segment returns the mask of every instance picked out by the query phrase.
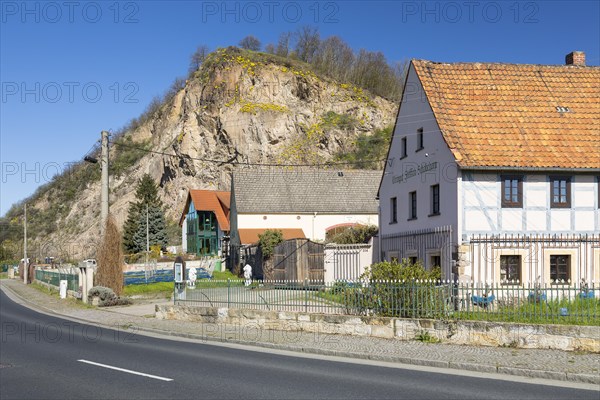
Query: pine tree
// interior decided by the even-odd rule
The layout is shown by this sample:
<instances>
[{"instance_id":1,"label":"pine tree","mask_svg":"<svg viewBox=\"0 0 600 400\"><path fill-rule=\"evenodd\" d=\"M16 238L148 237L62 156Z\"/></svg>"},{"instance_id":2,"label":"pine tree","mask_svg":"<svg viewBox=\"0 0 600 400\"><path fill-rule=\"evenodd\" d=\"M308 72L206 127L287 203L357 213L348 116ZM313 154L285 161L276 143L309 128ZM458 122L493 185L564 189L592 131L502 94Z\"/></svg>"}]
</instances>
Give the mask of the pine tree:
<instances>
[{"instance_id":1,"label":"pine tree","mask_svg":"<svg viewBox=\"0 0 600 400\"><path fill-rule=\"evenodd\" d=\"M127 219L124 225L124 238L123 242L125 251L131 254L139 253L146 251L146 211L148 208L149 232L150 246L159 244L163 249L168 244L167 239L167 231L162 202L158 196L158 187L147 173L138 182L136 189L136 195L137 201L129 206Z\"/></svg>"},{"instance_id":2,"label":"pine tree","mask_svg":"<svg viewBox=\"0 0 600 400\"><path fill-rule=\"evenodd\" d=\"M161 208L155 205L149 205L147 210L148 214L148 233L146 229L146 208L141 213L140 211L137 229L133 236L133 241L135 248L138 252L146 251L147 238L148 237L149 246L158 245L162 248L166 247L167 243L166 223L165 222L164 215Z\"/></svg>"}]
</instances>

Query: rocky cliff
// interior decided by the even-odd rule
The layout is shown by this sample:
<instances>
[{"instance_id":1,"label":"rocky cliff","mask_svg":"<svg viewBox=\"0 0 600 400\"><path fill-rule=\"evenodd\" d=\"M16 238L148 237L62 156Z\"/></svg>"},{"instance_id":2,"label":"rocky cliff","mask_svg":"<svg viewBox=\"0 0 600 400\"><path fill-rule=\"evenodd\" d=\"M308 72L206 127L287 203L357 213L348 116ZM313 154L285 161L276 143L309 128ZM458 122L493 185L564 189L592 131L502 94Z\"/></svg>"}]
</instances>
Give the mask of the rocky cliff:
<instances>
[{"instance_id":1,"label":"rocky cliff","mask_svg":"<svg viewBox=\"0 0 600 400\"><path fill-rule=\"evenodd\" d=\"M144 173L149 173L159 185L167 216L172 221L178 220L189 188L229 190L229 173L235 168L266 168L258 164L303 164L322 163L332 159L333 155L348 148L354 137L391 125L398 105L372 95L357 87L320 76L311 71L308 65L265 54L227 48L210 54L199 70L190 75L184 86L145 118L143 123L137 124L117 138L112 138L111 159L118 161L129 153L136 153L135 162L118 172L112 171L110 180L111 212L121 227L126 217L129 203L134 200L136 182ZM66 201L53 181L37 193L29 207L42 211L60 198L64 205L53 206L63 210L55 215L56 225L52 232L32 239L31 247L42 257L49 255L76 258L94 255L99 229L100 183L94 171L94 178Z\"/></svg>"}]
</instances>

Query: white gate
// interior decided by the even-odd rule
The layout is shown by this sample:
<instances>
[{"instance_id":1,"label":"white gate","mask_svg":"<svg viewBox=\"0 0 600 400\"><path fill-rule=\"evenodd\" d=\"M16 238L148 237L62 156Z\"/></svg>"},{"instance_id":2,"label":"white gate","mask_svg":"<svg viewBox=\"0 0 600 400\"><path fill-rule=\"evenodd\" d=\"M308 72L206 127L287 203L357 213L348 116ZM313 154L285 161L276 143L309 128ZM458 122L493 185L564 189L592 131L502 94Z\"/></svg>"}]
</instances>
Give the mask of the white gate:
<instances>
[{"instance_id":1,"label":"white gate","mask_svg":"<svg viewBox=\"0 0 600 400\"><path fill-rule=\"evenodd\" d=\"M340 281L356 281L362 275L366 268L372 264L372 246L369 244L349 244L345 245L331 244L325 246L325 283Z\"/></svg>"}]
</instances>

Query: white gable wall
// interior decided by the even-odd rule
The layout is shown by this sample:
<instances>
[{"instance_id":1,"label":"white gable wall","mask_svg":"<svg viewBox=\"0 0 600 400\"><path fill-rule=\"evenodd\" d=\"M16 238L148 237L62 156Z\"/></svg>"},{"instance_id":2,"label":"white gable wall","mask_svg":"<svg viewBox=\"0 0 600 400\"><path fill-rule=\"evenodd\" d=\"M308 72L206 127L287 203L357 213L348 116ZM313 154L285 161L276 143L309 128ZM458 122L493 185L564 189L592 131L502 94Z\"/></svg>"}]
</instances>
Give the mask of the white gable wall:
<instances>
[{"instance_id":1,"label":"white gable wall","mask_svg":"<svg viewBox=\"0 0 600 400\"><path fill-rule=\"evenodd\" d=\"M443 226L452 226L453 232L457 232L458 224L457 165L440 131L416 73L412 65L408 73L407 82L397 121L379 194L381 214L381 232L383 236L416 230L427 229ZM440 184L440 216L429 216L431 209L430 187L435 184ZM409 194L412 190L417 192L417 219L409 221ZM390 223L392 197L397 197L398 210L397 223ZM417 131L422 127L424 134L424 148L417 152ZM407 157L402 159L402 137L407 137Z\"/></svg>"}]
</instances>

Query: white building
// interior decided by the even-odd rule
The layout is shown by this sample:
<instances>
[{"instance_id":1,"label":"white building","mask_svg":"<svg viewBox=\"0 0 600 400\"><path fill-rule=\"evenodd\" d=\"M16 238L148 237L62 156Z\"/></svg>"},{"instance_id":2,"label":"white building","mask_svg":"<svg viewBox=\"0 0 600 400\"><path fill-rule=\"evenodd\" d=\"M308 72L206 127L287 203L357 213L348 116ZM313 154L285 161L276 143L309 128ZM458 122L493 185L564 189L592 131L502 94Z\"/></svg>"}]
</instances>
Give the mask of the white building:
<instances>
[{"instance_id":1,"label":"white building","mask_svg":"<svg viewBox=\"0 0 600 400\"><path fill-rule=\"evenodd\" d=\"M317 241L325 240L328 231L347 225L378 225L378 203L376 199L377 188L381 177L381 171L339 171L328 169L315 169L257 168L237 170L233 173L231 189L231 245L249 244L242 241L243 237L257 238L256 232L272 229L280 229L291 234L296 232L296 237L303 233L302 237ZM253 235L246 235L249 230Z\"/></svg>"},{"instance_id":2,"label":"white building","mask_svg":"<svg viewBox=\"0 0 600 400\"><path fill-rule=\"evenodd\" d=\"M381 223L380 256L385 259L414 257L423 261L427 267L440 264L445 278L458 276L465 280L502 282L509 281L549 283L558 280L575 282L600 280L600 213L599 209L600 143L600 68L585 66L585 55L579 51L567 55L567 66L482 63L441 63L413 60L410 65L384 172L378 193Z\"/></svg>"}]
</instances>

